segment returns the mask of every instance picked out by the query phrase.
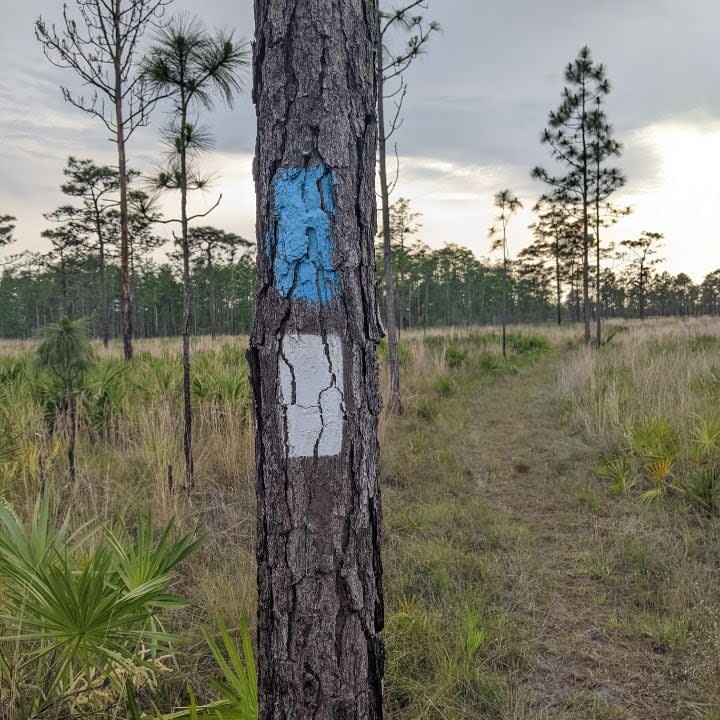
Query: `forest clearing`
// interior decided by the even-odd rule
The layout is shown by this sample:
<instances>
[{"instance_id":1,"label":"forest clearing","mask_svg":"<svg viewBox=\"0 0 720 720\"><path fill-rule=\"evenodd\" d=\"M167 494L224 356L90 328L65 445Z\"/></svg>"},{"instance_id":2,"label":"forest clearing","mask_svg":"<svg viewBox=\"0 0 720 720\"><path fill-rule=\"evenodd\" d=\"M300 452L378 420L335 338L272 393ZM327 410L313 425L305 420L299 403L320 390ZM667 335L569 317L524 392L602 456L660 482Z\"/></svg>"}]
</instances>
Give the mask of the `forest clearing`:
<instances>
[{"instance_id":1,"label":"forest clearing","mask_svg":"<svg viewBox=\"0 0 720 720\"><path fill-rule=\"evenodd\" d=\"M716 718L720 708L717 684L720 604L718 595L720 421L718 417L720 322L701 319L611 325L612 338L598 356L586 348L574 328L522 328L510 334L510 359L502 361L499 335L483 327L403 334L400 344L406 408L403 418L383 417L381 429L385 521L384 558L386 577L386 713L390 718L599 718ZM56 518L68 508L70 527L136 525L136 515L148 512L157 531L174 518L181 535L199 526L205 539L177 566L170 590L190 602L190 607L164 612L163 627L178 637L153 668L133 671L139 699L166 713L189 702L188 686L199 704L218 699L207 678L222 674L202 636L224 623L239 643L239 618L252 618L255 604L253 434L247 377L237 380L244 339L222 338L197 342L198 381L193 387L198 439L195 492L188 498L168 469L182 466L180 395L181 367L176 342L152 340L141 343L130 367L123 366L119 344L100 354L80 398L76 480L66 483L60 429L47 419L53 388L32 378L31 343L3 343L1 353L3 437L14 437L0 464L6 504L29 519L43 489ZM4 697L19 700L49 672L48 655L36 657L22 641L2 656L17 668ZM98 709L123 688L112 685L77 697L81 707ZM666 457L670 468L662 478L656 466ZM133 394L116 393L120 377Z\"/></svg>"}]
</instances>

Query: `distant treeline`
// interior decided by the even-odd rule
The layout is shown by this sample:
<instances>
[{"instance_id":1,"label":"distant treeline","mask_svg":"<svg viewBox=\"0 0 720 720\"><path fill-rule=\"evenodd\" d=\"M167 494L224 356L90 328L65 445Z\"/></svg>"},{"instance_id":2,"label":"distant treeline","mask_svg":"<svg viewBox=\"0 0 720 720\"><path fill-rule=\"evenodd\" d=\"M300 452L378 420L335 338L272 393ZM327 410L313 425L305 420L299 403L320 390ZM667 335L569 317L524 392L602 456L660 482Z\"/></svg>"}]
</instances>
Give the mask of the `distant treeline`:
<instances>
[{"instance_id":1,"label":"distant treeline","mask_svg":"<svg viewBox=\"0 0 720 720\"><path fill-rule=\"evenodd\" d=\"M451 244L434 250L419 242L394 246L397 323L400 328L496 323L500 319L502 299L502 265L477 258L469 249ZM97 255L78 252L52 264L40 257L5 269L0 279L0 336L4 338L26 338L45 325L65 315L88 318L94 333L99 337L103 329ZM621 271L602 270L602 317L683 316L720 313L720 269L710 274L697 286L686 273L675 275L643 269L641 289L639 268L632 262ZM251 325L255 293L255 263L253 253L246 251L233 257L219 257L209 266L199 258L191 268L192 320L193 335L247 333ZM582 318L581 267L576 263L564 262L560 276L560 313L557 307L557 279L552 259L523 252L509 267L508 320L513 323L557 322L580 322ZM135 262L132 272L134 333L138 337L174 336L181 332L183 307L181 267L175 258L158 264L146 258ZM121 336L120 272L111 262L107 269L110 337ZM378 253L378 278L382 278L382 253Z\"/></svg>"}]
</instances>

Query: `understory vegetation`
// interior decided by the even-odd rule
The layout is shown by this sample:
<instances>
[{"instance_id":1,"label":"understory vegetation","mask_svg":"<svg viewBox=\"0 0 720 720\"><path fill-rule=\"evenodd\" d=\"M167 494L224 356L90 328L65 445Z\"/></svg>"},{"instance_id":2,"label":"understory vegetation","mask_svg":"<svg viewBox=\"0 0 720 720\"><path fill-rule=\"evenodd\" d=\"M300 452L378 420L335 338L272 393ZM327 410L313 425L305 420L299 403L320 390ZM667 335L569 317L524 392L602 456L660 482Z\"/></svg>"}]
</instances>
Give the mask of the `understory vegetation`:
<instances>
[{"instance_id":1,"label":"understory vegetation","mask_svg":"<svg viewBox=\"0 0 720 720\"><path fill-rule=\"evenodd\" d=\"M584 551L583 571L607 587L608 631L618 645L630 642L647 644L657 660L655 666L642 671L665 673L664 703L676 703L666 717L717 718L720 714L718 649L720 645L720 601L717 594L720 579L720 417L718 413L720 326L714 319L656 321L615 328L616 335L600 354L581 347L570 353L560 372L561 399L572 423L595 450L598 460L594 477L578 491L593 520L593 540ZM648 689L637 688L640 696Z\"/></svg>"},{"instance_id":2,"label":"understory vegetation","mask_svg":"<svg viewBox=\"0 0 720 720\"><path fill-rule=\"evenodd\" d=\"M699 320L612 326L599 353L580 343L577 327L510 330L507 361L502 358L499 334L480 328L402 334L399 354L404 380L404 415L381 420L386 622L386 713L392 720L561 720L649 717L714 719L720 711L718 691L720 520L714 474L720 465L720 416L714 412L720 392L720 324ZM6 718L250 718L257 714L251 641L255 609L253 424L242 337L196 341L193 389L197 453L194 491L186 492L182 470L181 364L175 341L139 341L135 359L123 364L118 348L97 352L77 394L76 474L70 479L65 451L66 390L36 364L31 342L0 345L0 712ZM541 421L522 414L533 407Z\"/></svg>"},{"instance_id":3,"label":"understory vegetation","mask_svg":"<svg viewBox=\"0 0 720 720\"><path fill-rule=\"evenodd\" d=\"M194 355L193 401L196 420L196 486L192 493L184 492L182 468L181 361L170 340L141 343L131 364L100 348L76 393L77 433L74 480L68 473L64 433L67 398L66 388L36 363L32 344L6 344L0 359L0 411L3 563L9 568L25 546L31 548L26 575L7 573L0 589L3 645L0 672L4 713L9 717L64 717L74 714L120 717L176 711L172 717L230 717L226 698L210 680L219 676L226 691L248 666L247 652L243 658L242 618L254 618L255 597L252 420L243 338L199 342ZM405 418L382 420L386 495L386 562L388 581L388 705L391 717L416 718L438 703L467 719L498 705L504 668L518 665L522 647L487 581L490 568L478 548L502 541L503 528L488 534L486 512L479 497L468 502L472 484L452 439L465 423L467 391L512 372L549 346L539 335L509 334L510 360L502 361L497 334L478 331L406 336L400 348L408 383ZM37 591L47 604L55 594L56 626L42 620L50 612L45 605L25 603ZM222 664L235 653L236 665Z\"/></svg>"},{"instance_id":4,"label":"understory vegetation","mask_svg":"<svg viewBox=\"0 0 720 720\"><path fill-rule=\"evenodd\" d=\"M711 516L720 514L720 341L717 322L697 321L650 323L641 329L617 326L612 340L601 354L584 348L578 351L563 368L561 382L567 393L566 401L605 457L599 473L608 478L619 495L633 494L646 502L664 500L682 504Z\"/></svg>"}]
</instances>

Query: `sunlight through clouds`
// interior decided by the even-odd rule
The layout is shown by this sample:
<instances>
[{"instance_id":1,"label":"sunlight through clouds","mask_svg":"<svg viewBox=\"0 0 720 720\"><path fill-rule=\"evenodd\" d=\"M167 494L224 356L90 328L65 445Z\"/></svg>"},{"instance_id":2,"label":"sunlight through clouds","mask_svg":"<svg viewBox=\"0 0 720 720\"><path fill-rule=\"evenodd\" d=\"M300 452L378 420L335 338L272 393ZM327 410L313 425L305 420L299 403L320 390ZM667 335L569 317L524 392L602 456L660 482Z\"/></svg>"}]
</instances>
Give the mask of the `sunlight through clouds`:
<instances>
[{"instance_id":1,"label":"sunlight through clouds","mask_svg":"<svg viewBox=\"0 0 720 720\"><path fill-rule=\"evenodd\" d=\"M687 272L698 282L711 270L720 266L720 240L717 229L717 211L720 206L720 182L717 178L717 169L720 165L720 122L700 118L652 124L629 133L623 142L655 172L633 176L631 168L627 170L629 181L624 191L618 192L614 200L618 206L632 205L634 213L606 232L606 240L618 243L623 239L637 237L645 229L665 233L665 243L662 253L670 272ZM530 179L528 170L514 166L463 165L431 158L410 157L402 158L400 180L393 198L408 197L416 210L422 212L420 239L435 247L451 242L467 245L479 256L488 256L487 230L494 220L493 195L505 187L515 190L525 207L513 220L510 231L510 247L513 254L533 240L529 226L534 220L531 210L544 188ZM626 165L621 158L617 164L622 168Z\"/></svg>"},{"instance_id":2,"label":"sunlight through clouds","mask_svg":"<svg viewBox=\"0 0 720 720\"><path fill-rule=\"evenodd\" d=\"M657 158L657 177L648 181L631 178L625 193L619 194L617 202L633 205L634 213L622 222L613 233L615 238L636 237L643 229L665 233L665 244L661 254L668 259L667 267L674 272L685 271L699 282L710 271L720 266L720 239L718 231L718 210L720 206L720 184L716 171L720 164L720 122L703 120L689 121L652 124L638 131L625 142L637 142Z\"/></svg>"}]
</instances>

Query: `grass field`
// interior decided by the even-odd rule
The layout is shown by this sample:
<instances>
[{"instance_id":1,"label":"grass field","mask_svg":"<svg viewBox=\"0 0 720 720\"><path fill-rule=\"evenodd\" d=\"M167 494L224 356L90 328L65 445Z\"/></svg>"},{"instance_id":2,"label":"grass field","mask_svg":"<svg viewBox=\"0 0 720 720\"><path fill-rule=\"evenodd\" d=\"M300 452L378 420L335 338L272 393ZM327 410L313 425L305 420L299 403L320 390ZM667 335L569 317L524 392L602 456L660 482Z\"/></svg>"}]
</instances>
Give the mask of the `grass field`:
<instances>
[{"instance_id":1,"label":"grass field","mask_svg":"<svg viewBox=\"0 0 720 720\"><path fill-rule=\"evenodd\" d=\"M401 346L405 415L381 420L387 656L386 710L392 720L651 719L720 718L720 530L716 468L720 468L720 322L699 320L618 324L600 353L582 346L577 328L522 328L511 335L509 363L502 362L497 335L489 329L404 334ZM63 435L57 421L57 388L34 374L31 343L0 343L1 486L3 499L27 518L43 488L58 515L69 513L73 527L91 520L134 522L136 509L151 509L158 530L174 517L179 533L199 525L207 537L181 564L172 589L191 603L168 618L167 627L183 639L148 675L138 699L145 710L167 711L188 702L188 683L201 703L215 697L208 681L218 670L202 635L214 631L218 617L235 631L242 616L253 619L255 602L253 428L242 337L196 342L193 385L197 486L191 497L183 492L179 346L175 340L139 342L137 359L125 369L119 361L119 347L102 354L81 399L77 481L66 479ZM38 690L29 664L19 669L30 648L4 642L2 656L14 658L15 672L0 671L2 711L8 718L20 717L11 700ZM106 716L127 717L98 693L82 712L103 707Z\"/></svg>"}]
</instances>

